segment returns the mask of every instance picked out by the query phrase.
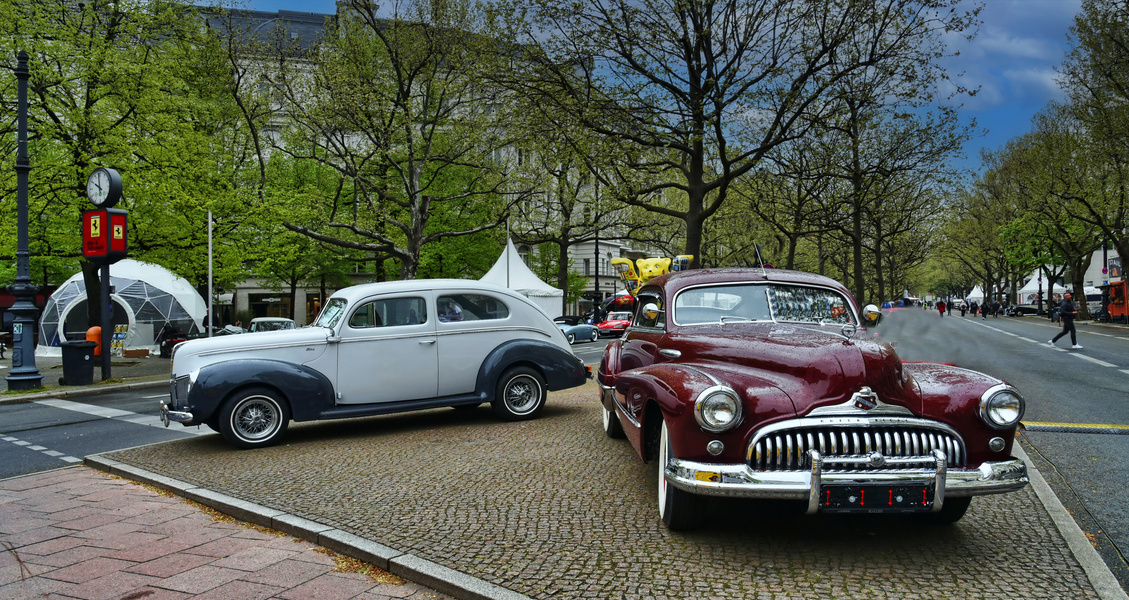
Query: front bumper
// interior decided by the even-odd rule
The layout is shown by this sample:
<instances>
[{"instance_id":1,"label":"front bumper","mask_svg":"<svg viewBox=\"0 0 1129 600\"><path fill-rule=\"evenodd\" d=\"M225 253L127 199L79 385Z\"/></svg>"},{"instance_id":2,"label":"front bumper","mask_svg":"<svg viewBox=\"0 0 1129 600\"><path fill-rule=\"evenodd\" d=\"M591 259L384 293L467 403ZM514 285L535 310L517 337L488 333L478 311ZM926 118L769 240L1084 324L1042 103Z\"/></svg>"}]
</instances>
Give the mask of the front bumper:
<instances>
[{"instance_id":1,"label":"front bumper","mask_svg":"<svg viewBox=\"0 0 1129 600\"><path fill-rule=\"evenodd\" d=\"M809 514L818 511L821 486L826 483L862 485L872 484L889 485L923 483L935 486L933 511L940 510L946 497L961 497L1009 492L1020 489L1029 482L1026 466L1020 459L983 463L978 469L949 469L943 453L935 451L932 458L934 465L928 468L877 470L825 470L824 463L842 464L853 460L843 458L825 459L815 450L810 450L811 471L755 471L745 464L713 464L673 459L666 469L667 481L675 487L694 494L741 498L794 500L806 501ZM899 459L887 458L886 465L897 467ZM864 465L871 457L864 456L852 459ZM910 458L905 461L921 463L920 458Z\"/></svg>"},{"instance_id":2,"label":"front bumper","mask_svg":"<svg viewBox=\"0 0 1129 600\"><path fill-rule=\"evenodd\" d=\"M193 422L194 415L190 412L184 411L177 411L171 410L167 404L162 402L160 406L161 415L160 416L161 420L167 428L173 421L181 423L190 424Z\"/></svg>"},{"instance_id":3,"label":"front bumper","mask_svg":"<svg viewBox=\"0 0 1129 600\"><path fill-rule=\"evenodd\" d=\"M170 381L170 396L168 401L162 401L160 404L161 420L167 428L173 421L186 424L195 424L193 413L188 410L189 406L185 406L188 393L194 380L194 376L172 377ZM185 410L176 410L183 405Z\"/></svg>"}]
</instances>

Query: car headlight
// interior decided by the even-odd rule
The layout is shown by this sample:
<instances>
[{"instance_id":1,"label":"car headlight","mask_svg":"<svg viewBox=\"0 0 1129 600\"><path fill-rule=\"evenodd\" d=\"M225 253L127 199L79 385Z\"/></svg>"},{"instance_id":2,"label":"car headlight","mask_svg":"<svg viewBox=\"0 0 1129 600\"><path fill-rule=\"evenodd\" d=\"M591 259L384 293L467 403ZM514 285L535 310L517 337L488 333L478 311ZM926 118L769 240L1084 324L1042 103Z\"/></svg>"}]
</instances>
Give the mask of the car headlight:
<instances>
[{"instance_id":1,"label":"car headlight","mask_svg":"<svg viewBox=\"0 0 1129 600\"><path fill-rule=\"evenodd\" d=\"M991 388L982 395L980 403L980 414L985 423L996 429L1004 429L1009 428L1017 424L1023 416L1025 405L1024 401L1016 389L1005 384L1001 384Z\"/></svg>"},{"instance_id":2,"label":"car headlight","mask_svg":"<svg viewBox=\"0 0 1129 600\"><path fill-rule=\"evenodd\" d=\"M702 428L712 432L720 432L731 428L740 422L742 414L741 403L735 391L725 386L715 386L705 390L700 394L695 402L695 416L697 421Z\"/></svg>"}]
</instances>

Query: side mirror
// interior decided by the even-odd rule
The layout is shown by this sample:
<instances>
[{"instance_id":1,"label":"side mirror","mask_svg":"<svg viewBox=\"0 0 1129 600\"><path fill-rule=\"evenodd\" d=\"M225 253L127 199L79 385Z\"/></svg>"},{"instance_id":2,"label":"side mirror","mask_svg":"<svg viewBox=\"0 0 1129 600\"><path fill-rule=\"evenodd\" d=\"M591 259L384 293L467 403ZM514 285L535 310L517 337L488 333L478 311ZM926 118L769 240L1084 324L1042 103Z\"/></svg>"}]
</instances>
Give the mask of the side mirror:
<instances>
[{"instance_id":1,"label":"side mirror","mask_svg":"<svg viewBox=\"0 0 1129 600\"><path fill-rule=\"evenodd\" d=\"M659 307L654 303L649 303L644 305L641 314L647 319L652 321L656 318L660 311Z\"/></svg>"},{"instance_id":2,"label":"side mirror","mask_svg":"<svg viewBox=\"0 0 1129 600\"><path fill-rule=\"evenodd\" d=\"M862 311L862 316L865 325L873 327L878 325L882 317L882 313L876 305L872 304L867 304Z\"/></svg>"}]
</instances>

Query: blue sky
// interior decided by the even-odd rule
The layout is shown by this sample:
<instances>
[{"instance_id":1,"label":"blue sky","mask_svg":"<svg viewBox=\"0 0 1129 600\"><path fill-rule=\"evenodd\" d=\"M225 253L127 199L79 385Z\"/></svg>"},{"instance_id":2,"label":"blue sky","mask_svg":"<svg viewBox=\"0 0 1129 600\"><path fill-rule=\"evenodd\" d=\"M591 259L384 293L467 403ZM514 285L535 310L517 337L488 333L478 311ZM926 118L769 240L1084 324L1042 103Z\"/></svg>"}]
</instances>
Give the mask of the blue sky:
<instances>
[{"instance_id":1,"label":"blue sky","mask_svg":"<svg viewBox=\"0 0 1129 600\"><path fill-rule=\"evenodd\" d=\"M1056 81L1056 68L1062 63L1069 48L1067 35L1081 4L1081 0L984 0L984 9L980 12L981 27L975 39L967 43L954 37L950 40L950 48L960 52L960 56L945 63L950 72L964 72L962 82L969 88L980 87L976 97L963 99L961 112L964 116L976 119L979 127L988 131L985 135L971 141L966 147L967 159L957 162L960 166L979 171L981 149L998 150L1009 140L1028 131L1032 117L1049 102L1064 98ZM335 12L335 0L247 0L249 8L266 11L289 10L331 14ZM975 0L964 0L970 7Z\"/></svg>"}]
</instances>

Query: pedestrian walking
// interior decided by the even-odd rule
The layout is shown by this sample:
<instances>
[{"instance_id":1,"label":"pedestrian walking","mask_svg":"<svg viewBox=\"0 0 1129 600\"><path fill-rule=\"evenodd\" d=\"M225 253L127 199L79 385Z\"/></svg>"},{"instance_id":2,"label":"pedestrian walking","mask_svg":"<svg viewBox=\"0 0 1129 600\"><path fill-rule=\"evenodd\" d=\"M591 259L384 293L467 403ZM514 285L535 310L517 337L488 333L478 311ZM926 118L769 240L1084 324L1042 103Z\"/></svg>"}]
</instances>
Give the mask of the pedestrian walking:
<instances>
[{"instance_id":1,"label":"pedestrian walking","mask_svg":"<svg viewBox=\"0 0 1129 600\"><path fill-rule=\"evenodd\" d=\"M1058 312L1063 325L1063 330L1047 343L1053 347L1058 340L1069 332L1073 349L1082 349L1083 347L1077 343L1076 332L1074 324L1074 318L1077 314L1077 310L1072 300L1072 294L1068 292L1064 294L1062 302L1059 307Z\"/></svg>"},{"instance_id":2,"label":"pedestrian walking","mask_svg":"<svg viewBox=\"0 0 1129 600\"><path fill-rule=\"evenodd\" d=\"M945 314L946 308L946 304L943 300L939 300L937 304L937 307L939 311L941 319L942 318L943 318Z\"/></svg>"},{"instance_id":3,"label":"pedestrian walking","mask_svg":"<svg viewBox=\"0 0 1129 600\"><path fill-rule=\"evenodd\" d=\"M965 301L961 301L960 305L959 306L960 314L962 318L966 316L966 313L968 309L968 305Z\"/></svg>"}]
</instances>

